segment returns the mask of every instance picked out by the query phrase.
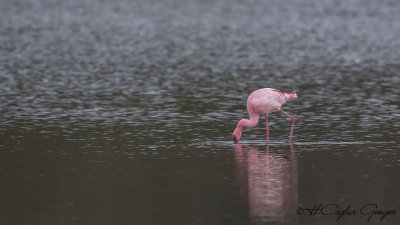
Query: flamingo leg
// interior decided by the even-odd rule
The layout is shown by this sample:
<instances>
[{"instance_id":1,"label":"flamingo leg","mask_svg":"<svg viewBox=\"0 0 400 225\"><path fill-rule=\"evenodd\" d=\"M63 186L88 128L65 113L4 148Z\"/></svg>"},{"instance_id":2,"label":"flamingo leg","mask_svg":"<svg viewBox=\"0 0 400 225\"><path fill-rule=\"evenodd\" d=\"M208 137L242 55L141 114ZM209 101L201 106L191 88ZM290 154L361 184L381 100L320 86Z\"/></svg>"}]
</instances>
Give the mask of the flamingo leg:
<instances>
[{"instance_id":1,"label":"flamingo leg","mask_svg":"<svg viewBox=\"0 0 400 225\"><path fill-rule=\"evenodd\" d=\"M285 112L281 109L280 108L280 112L281 112L285 115L289 117L292 121L291 130L289 138L290 141L292 141L292 138L295 121L295 118L291 116Z\"/></svg>"},{"instance_id":2,"label":"flamingo leg","mask_svg":"<svg viewBox=\"0 0 400 225\"><path fill-rule=\"evenodd\" d=\"M268 115L265 116L266 122L266 140L268 146L269 143L269 132L268 119Z\"/></svg>"}]
</instances>

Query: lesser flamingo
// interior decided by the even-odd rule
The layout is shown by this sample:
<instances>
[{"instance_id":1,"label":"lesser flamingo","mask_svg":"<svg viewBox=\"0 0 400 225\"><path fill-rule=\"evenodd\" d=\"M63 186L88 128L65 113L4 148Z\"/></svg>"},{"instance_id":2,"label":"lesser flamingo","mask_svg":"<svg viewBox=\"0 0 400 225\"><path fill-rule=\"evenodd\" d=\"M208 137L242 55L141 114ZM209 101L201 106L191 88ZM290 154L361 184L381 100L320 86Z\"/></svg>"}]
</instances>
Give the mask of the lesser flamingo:
<instances>
[{"instance_id":1,"label":"lesser flamingo","mask_svg":"<svg viewBox=\"0 0 400 225\"><path fill-rule=\"evenodd\" d=\"M257 125L260 115L265 116L266 122L266 132L267 144L269 141L268 115L273 112L278 111L289 117L292 121L291 129L289 139L292 142L292 138L295 121L295 118L291 116L282 110L281 107L289 100L297 98L297 94L293 91L292 93L285 93L279 90L270 88L264 88L253 91L249 96L247 100L247 109L249 113L250 120L246 119L241 119L238 123L236 128L233 133L233 140L235 144L239 143L241 136L243 126L251 128Z\"/></svg>"}]
</instances>

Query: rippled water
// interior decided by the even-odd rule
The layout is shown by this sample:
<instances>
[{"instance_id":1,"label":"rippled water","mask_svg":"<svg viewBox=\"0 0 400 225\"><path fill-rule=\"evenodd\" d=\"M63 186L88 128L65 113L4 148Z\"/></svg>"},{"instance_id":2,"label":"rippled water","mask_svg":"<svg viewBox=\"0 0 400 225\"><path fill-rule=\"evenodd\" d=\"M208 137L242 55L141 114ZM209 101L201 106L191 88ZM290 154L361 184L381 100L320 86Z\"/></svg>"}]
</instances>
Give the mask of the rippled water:
<instances>
[{"instance_id":1,"label":"rippled water","mask_svg":"<svg viewBox=\"0 0 400 225\"><path fill-rule=\"evenodd\" d=\"M2 0L0 4L0 163L0 224L321 224L337 224L335 216L296 215L297 207L311 208L317 204L338 203L343 209L350 205L356 209L366 204L377 203L382 210L395 209L398 215L387 216L382 222L378 217L372 218L371 224L396 224L400 217L399 181L400 91L400 4L396 1L328 1L295 0L285 1L237 0L197 1L138 1L118 0L114 1ZM290 119L278 113L270 115L270 147L265 147L265 127L263 118L256 128L243 130L241 145L233 145L231 136L238 120L247 116L245 103L249 93L265 86L287 91L297 90L299 98L286 104L283 108L296 118L293 146L289 144ZM338 222L342 224L365 224L367 217L359 215L342 217Z\"/></svg>"}]
</instances>

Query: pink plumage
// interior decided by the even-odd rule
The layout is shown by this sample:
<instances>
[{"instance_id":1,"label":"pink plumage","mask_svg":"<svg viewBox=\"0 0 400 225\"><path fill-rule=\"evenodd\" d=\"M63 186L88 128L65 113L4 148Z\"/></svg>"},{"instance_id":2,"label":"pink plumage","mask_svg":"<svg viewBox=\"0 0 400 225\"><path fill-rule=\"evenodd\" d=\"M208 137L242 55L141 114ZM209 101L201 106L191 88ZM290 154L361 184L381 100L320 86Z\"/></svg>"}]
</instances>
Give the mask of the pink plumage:
<instances>
[{"instance_id":1,"label":"pink plumage","mask_svg":"<svg viewBox=\"0 0 400 225\"><path fill-rule=\"evenodd\" d=\"M247 100L247 109L249 113L250 120L246 119L241 119L238 123L236 128L233 133L233 140L235 144L239 142L243 126L248 127L253 127L257 125L260 115L265 116L266 120L266 130L267 144L269 140L268 115L273 112L279 111L289 117L292 121L291 131L289 137L290 141L292 140L293 130L295 122L295 119L280 108L289 100L297 98L297 93L293 92L289 94L276 89L264 88L253 91L249 96Z\"/></svg>"}]
</instances>

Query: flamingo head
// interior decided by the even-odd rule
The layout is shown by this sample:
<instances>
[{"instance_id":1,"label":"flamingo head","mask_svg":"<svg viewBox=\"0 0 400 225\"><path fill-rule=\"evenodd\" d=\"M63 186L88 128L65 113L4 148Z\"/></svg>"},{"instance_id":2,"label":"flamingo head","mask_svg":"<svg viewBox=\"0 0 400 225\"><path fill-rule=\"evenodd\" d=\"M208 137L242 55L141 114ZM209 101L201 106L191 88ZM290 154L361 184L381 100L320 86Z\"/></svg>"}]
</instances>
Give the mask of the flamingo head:
<instances>
[{"instance_id":1,"label":"flamingo head","mask_svg":"<svg viewBox=\"0 0 400 225\"><path fill-rule=\"evenodd\" d=\"M241 136L241 130L237 129L235 129L235 131L233 133L233 140L234 144L238 144Z\"/></svg>"}]
</instances>

